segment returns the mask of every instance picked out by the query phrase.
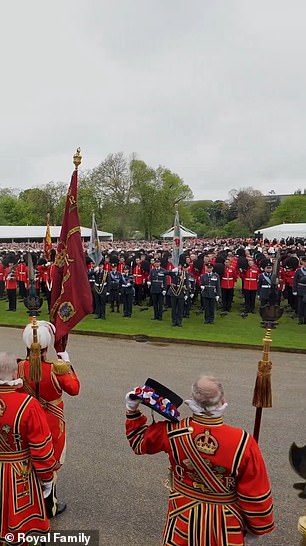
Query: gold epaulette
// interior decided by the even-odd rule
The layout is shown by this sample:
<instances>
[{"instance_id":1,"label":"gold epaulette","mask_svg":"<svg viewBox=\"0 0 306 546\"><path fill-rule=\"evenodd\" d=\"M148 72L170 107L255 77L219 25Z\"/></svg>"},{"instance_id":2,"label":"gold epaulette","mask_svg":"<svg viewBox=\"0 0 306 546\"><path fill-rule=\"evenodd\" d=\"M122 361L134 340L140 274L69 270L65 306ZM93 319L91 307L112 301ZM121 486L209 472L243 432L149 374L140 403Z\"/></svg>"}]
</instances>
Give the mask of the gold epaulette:
<instances>
[{"instance_id":1,"label":"gold epaulette","mask_svg":"<svg viewBox=\"0 0 306 546\"><path fill-rule=\"evenodd\" d=\"M53 363L53 372L57 375L61 375L72 372L71 371L71 368L70 363L62 360L58 360L54 362Z\"/></svg>"}]
</instances>

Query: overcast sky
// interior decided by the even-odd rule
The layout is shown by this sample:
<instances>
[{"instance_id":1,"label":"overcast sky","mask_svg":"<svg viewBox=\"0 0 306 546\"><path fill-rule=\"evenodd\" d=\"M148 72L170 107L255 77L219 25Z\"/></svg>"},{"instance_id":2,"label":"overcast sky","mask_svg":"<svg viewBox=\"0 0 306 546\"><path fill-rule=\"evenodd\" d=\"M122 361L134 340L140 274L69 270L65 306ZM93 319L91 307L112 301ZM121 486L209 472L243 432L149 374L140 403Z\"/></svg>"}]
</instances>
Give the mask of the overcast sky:
<instances>
[{"instance_id":1,"label":"overcast sky","mask_svg":"<svg viewBox=\"0 0 306 546\"><path fill-rule=\"evenodd\" d=\"M82 170L93 169L111 152L134 153L155 169L160 163L180 175L191 188L196 199L227 199L230 190L251 186L264 192L289 193L306 186L306 0L144 0L52 0L19 0L12 2L1 2L0 36L1 58L1 78L0 187L28 188L54 181L69 181L72 170L72 156L77 146L81 146L83 157Z\"/></svg>"}]
</instances>

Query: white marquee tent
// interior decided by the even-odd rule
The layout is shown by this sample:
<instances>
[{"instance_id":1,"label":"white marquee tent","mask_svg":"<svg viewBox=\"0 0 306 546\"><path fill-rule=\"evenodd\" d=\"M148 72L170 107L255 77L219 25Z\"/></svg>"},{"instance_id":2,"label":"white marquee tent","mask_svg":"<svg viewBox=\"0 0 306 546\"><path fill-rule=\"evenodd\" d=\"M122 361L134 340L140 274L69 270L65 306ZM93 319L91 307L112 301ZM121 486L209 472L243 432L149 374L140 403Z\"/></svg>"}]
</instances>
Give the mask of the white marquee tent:
<instances>
[{"instance_id":1,"label":"white marquee tent","mask_svg":"<svg viewBox=\"0 0 306 546\"><path fill-rule=\"evenodd\" d=\"M285 239L288 237L306 237L306 223L284 223L278 225L260 229L256 231L256 235L258 233L262 234L263 239L267 239L272 240L274 239L279 240L283 238Z\"/></svg>"},{"instance_id":2,"label":"white marquee tent","mask_svg":"<svg viewBox=\"0 0 306 546\"><path fill-rule=\"evenodd\" d=\"M180 226L180 227L182 238L196 238L198 234L181 225ZM172 227L161 235L162 238L167 239L167 238L172 239L173 237L174 231L174 227Z\"/></svg>"},{"instance_id":3,"label":"white marquee tent","mask_svg":"<svg viewBox=\"0 0 306 546\"><path fill-rule=\"evenodd\" d=\"M0 241L11 242L42 242L45 237L46 231L46 226L0 226ZM51 237L54 242L60 237L61 226L50 226ZM83 240L89 240L92 230L91 228L81 227L81 236ZM102 231L98 231L99 240L113 240L113 235L114 234Z\"/></svg>"}]
</instances>

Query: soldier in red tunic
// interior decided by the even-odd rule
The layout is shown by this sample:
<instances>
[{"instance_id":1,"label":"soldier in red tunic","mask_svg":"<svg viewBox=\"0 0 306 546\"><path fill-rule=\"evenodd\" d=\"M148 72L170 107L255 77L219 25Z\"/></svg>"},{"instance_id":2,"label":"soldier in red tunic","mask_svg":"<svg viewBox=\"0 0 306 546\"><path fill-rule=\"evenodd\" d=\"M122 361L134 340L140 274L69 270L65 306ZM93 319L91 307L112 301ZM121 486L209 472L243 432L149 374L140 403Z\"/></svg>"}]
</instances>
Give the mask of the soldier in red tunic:
<instances>
[{"instance_id":1,"label":"soldier in red tunic","mask_svg":"<svg viewBox=\"0 0 306 546\"><path fill-rule=\"evenodd\" d=\"M253 260L249 260L248 265L248 269L242 272L243 285L244 289L245 307L245 314L251 313L255 313L256 297L258 284L258 280L260 273L260 271Z\"/></svg>"},{"instance_id":2,"label":"soldier in red tunic","mask_svg":"<svg viewBox=\"0 0 306 546\"><path fill-rule=\"evenodd\" d=\"M16 272L19 290L19 297L22 301L26 296L27 292L28 274L28 269L23 257L23 255L18 262L16 269Z\"/></svg>"},{"instance_id":3,"label":"soldier in red tunic","mask_svg":"<svg viewBox=\"0 0 306 546\"><path fill-rule=\"evenodd\" d=\"M19 375L23 380L23 390L37 399L44 409L51 432L57 466L56 471L60 468L64 461L66 440L63 394L65 392L72 396L79 394L80 384L78 377L69 361L69 356L67 352L57 354L60 359L54 362L47 361L47 348L54 343L54 326L50 323L43 321L38 321L34 318L32 324L27 325L23 333L23 340L27 347L27 359L19 361L18 368ZM55 480L53 490L46 500L47 512L50 518L64 511L67 504L57 502ZM33 342L36 334L37 343Z\"/></svg>"},{"instance_id":4,"label":"soldier in red tunic","mask_svg":"<svg viewBox=\"0 0 306 546\"><path fill-rule=\"evenodd\" d=\"M229 312L231 311L234 293L234 289L237 279L237 273L236 268L231 265L229 259L226 259L224 263L224 271L221 280L222 305L224 312Z\"/></svg>"},{"instance_id":5,"label":"soldier in red tunic","mask_svg":"<svg viewBox=\"0 0 306 546\"><path fill-rule=\"evenodd\" d=\"M135 454L155 454L163 451L168 454L171 470L169 504L162 545L167 546L218 546L223 545L244 546L246 533L253 535L262 535L272 532L274 528L273 507L269 480L264 462L259 448L253 437L243 430L224 424L223 414L227 406L224 397L223 387L215 378L202 376L192 386L192 399L186 401L192 412L192 417L180 420L174 393L157 390L150 379L144 387L138 387L126 395L126 432L127 438ZM138 410L140 401L167 417L168 421L155 422L148 426L147 417Z\"/></svg>"},{"instance_id":6,"label":"soldier in red tunic","mask_svg":"<svg viewBox=\"0 0 306 546\"><path fill-rule=\"evenodd\" d=\"M18 389L22 384L22 380L17 378L17 361L15 356L0 352L0 462L1 468L0 479L1 501L0 526L0 540L5 541L6 533L10 533L15 537L10 540L10 544L18 544L18 533L28 534L34 531L40 534L47 532L50 528L45 509L44 496L50 492L56 463L53 450L51 436L44 412L37 400Z\"/></svg>"},{"instance_id":7,"label":"soldier in red tunic","mask_svg":"<svg viewBox=\"0 0 306 546\"><path fill-rule=\"evenodd\" d=\"M141 263L140 257L136 257L135 260L135 264L133 265L132 272L134 285L135 293L135 305L139 305L139 307L142 303L143 297L143 281L144 281L142 268Z\"/></svg>"}]
</instances>

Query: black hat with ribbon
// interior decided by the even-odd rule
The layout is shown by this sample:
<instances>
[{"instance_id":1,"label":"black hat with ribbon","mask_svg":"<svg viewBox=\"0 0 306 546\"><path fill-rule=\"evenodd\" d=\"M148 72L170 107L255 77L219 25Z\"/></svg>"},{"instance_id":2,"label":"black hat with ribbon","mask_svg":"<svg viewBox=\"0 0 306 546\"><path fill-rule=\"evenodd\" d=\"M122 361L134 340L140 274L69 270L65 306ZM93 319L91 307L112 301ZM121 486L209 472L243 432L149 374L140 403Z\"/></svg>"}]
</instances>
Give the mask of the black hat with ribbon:
<instances>
[{"instance_id":1,"label":"black hat with ribbon","mask_svg":"<svg viewBox=\"0 0 306 546\"><path fill-rule=\"evenodd\" d=\"M143 386L136 387L130 397L136 399L140 399L142 404L143 404L157 412L164 417L174 422L179 421L180 413L177 408L183 403L183 399L178 395L165 386L151 378L148 378Z\"/></svg>"}]
</instances>

